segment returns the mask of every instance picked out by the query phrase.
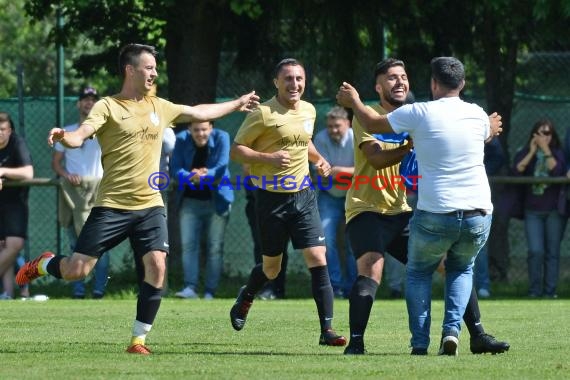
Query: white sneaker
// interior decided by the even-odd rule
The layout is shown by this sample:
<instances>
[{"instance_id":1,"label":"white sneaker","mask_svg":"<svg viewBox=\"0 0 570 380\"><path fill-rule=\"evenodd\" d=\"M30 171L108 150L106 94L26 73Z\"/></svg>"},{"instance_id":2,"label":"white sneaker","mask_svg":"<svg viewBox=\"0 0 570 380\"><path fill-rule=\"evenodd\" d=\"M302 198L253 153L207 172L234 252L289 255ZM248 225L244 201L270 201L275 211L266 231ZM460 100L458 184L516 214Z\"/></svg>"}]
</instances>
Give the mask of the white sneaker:
<instances>
[{"instance_id":1,"label":"white sneaker","mask_svg":"<svg viewBox=\"0 0 570 380\"><path fill-rule=\"evenodd\" d=\"M204 295L203 299L206 300L212 300L214 299L214 295L212 293L208 292L207 291Z\"/></svg>"},{"instance_id":2,"label":"white sneaker","mask_svg":"<svg viewBox=\"0 0 570 380\"><path fill-rule=\"evenodd\" d=\"M440 344L440 348L438 352L438 356L439 355L458 356L458 337L455 336L451 334L443 337Z\"/></svg>"},{"instance_id":3,"label":"white sneaker","mask_svg":"<svg viewBox=\"0 0 570 380\"><path fill-rule=\"evenodd\" d=\"M180 291L175 293L175 296L180 298L191 299L197 299L198 297L198 295L193 288L189 287L185 287L184 289Z\"/></svg>"}]
</instances>

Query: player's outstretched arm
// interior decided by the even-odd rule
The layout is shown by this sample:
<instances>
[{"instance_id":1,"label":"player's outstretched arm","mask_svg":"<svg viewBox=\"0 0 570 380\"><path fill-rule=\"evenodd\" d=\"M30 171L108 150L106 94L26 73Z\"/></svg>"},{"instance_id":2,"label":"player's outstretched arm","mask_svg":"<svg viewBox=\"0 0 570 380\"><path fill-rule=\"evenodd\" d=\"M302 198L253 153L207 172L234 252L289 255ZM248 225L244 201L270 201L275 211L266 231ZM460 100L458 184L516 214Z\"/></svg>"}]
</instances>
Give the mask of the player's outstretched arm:
<instances>
[{"instance_id":1,"label":"player's outstretched arm","mask_svg":"<svg viewBox=\"0 0 570 380\"><path fill-rule=\"evenodd\" d=\"M54 143L59 142L65 146L69 148L76 148L81 147L86 139L90 137L94 133L94 129L90 126L82 124L79 128L71 132L67 132L61 128L52 128L49 133L47 141L50 146L54 146Z\"/></svg>"},{"instance_id":2,"label":"player's outstretched arm","mask_svg":"<svg viewBox=\"0 0 570 380\"><path fill-rule=\"evenodd\" d=\"M250 112L259 106L259 97L253 91L236 99L229 101L220 103L208 104L202 104L194 106L184 106L183 112L175 121L176 123L185 122L198 122L214 120L224 116L235 111Z\"/></svg>"}]
</instances>

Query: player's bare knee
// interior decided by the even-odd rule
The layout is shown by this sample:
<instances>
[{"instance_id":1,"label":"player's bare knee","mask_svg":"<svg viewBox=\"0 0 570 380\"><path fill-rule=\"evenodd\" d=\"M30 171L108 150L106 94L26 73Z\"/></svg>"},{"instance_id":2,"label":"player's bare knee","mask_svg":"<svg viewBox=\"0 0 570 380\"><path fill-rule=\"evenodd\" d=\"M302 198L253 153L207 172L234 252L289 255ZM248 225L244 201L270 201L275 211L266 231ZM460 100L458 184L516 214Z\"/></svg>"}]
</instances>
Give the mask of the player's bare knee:
<instances>
[{"instance_id":1,"label":"player's bare knee","mask_svg":"<svg viewBox=\"0 0 570 380\"><path fill-rule=\"evenodd\" d=\"M6 254L10 256L11 257L16 257L19 252L24 248L24 242L25 242L23 238L15 237L7 237L4 242L4 254Z\"/></svg>"},{"instance_id":2,"label":"player's bare knee","mask_svg":"<svg viewBox=\"0 0 570 380\"><path fill-rule=\"evenodd\" d=\"M279 267L264 267L263 270L264 273L269 280L273 280L279 275L281 268Z\"/></svg>"},{"instance_id":3,"label":"player's bare knee","mask_svg":"<svg viewBox=\"0 0 570 380\"><path fill-rule=\"evenodd\" d=\"M155 274L156 275L164 275L164 274L166 270L166 264L164 259L156 258L154 258L150 260L144 260L145 273L146 272L151 272Z\"/></svg>"},{"instance_id":4,"label":"player's bare knee","mask_svg":"<svg viewBox=\"0 0 570 380\"><path fill-rule=\"evenodd\" d=\"M158 288L162 287L164 281L166 270L166 253L159 251L152 251L143 256L144 272L144 281Z\"/></svg>"}]
</instances>

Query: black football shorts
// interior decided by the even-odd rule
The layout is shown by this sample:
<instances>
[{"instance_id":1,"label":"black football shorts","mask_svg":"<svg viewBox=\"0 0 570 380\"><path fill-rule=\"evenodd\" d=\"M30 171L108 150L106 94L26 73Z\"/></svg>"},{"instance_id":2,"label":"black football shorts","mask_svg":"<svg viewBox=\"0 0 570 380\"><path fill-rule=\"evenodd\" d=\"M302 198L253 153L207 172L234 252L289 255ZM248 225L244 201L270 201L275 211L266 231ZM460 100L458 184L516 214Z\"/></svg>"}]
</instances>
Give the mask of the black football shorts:
<instances>
[{"instance_id":1,"label":"black football shorts","mask_svg":"<svg viewBox=\"0 0 570 380\"><path fill-rule=\"evenodd\" d=\"M164 207L160 206L139 210L124 210L105 207L94 207L81 231L76 244L75 252L95 257L99 257L128 238L136 256L141 257L148 252L157 250L169 253L168 234L165 211Z\"/></svg>"},{"instance_id":2,"label":"black football shorts","mask_svg":"<svg viewBox=\"0 0 570 380\"><path fill-rule=\"evenodd\" d=\"M272 192L260 189L256 189L256 208L260 237L261 253L266 256L277 256L283 252L283 248L290 237L294 249L302 249L317 246L325 246L325 239L318 210L315 191L309 188L300 191L291 193L284 193Z\"/></svg>"}]
</instances>

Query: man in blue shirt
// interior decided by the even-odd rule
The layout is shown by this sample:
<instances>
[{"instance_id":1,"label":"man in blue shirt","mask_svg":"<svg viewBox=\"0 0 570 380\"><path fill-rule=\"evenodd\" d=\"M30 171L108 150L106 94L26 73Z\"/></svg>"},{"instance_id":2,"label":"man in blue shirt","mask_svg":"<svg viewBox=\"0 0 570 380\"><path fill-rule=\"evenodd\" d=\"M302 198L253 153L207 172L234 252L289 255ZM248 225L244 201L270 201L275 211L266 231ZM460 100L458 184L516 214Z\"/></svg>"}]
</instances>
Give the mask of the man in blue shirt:
<instances>
[{"instance_id":1,"label":"man in blue shirt","mask_svg":"<svg viewBox=\"0 0 570 380\"><path fill-rule=\"evenodd\" d=\"M213 299L220 280L223 264L223 247L225 231L229 219L230 207L234 199L233 187L213 184L223 178L228 179L230 175L228 168L230 143L229 133L214 128L211 122L195 122L186 130L178 134L171 162L171 173L179 182L177 194L180 207L180 220L184 282L184 289L176 293L177 298L198 298L197 290L200 266L200 241L203 234L207 234L207 254L204 299Z\"/></svg>"}]
</instances>

